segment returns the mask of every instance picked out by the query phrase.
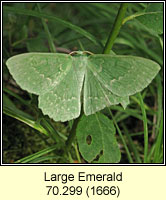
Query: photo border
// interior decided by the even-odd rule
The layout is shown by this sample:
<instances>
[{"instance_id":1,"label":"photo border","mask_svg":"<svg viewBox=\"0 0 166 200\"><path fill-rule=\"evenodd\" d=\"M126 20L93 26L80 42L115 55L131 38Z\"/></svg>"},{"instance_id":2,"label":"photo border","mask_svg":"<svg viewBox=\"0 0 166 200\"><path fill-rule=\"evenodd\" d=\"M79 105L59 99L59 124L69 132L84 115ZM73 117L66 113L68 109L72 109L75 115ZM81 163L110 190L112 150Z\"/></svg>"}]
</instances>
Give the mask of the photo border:
<instances>
[{"instance_id":1,"label":"photo border","mask_svg":"<svg viewBox=\"0 0 166 200\"><path fill-rule=\"evenodd\" d=\"M36 2L43 3L41 2L52 3L52 2L59 3L126 3L124 2L133 3L140 3L163 3L164 5L163 20L164 18L163 24L164 22L163 39L163 62L164 70L163 72L164 74L163 79L164 77L163 86L163 90L164 88L163 95L163 100L164 104L163 113L163 117L164 121L163 126L163 163L151 163L143 164L145 163L121 164L116 163L118 164L107 163L97 164L98 163L93 164L85 163L87 164L75 163L70 164L72 163L61 164L63 163L57 164L52 163L46 164L17 164L13 163L9 164L10 163L5 164L2 162L3 154L2 146L3 146L2 136L3 132L2 123L3 101L3 92L2 94L3 88L3 82L2 77L3 69L3 55L2 51L3 47L3 24L2 20L3 10L3 3L20 3L20 1L1 1L1 146L0 150L1 156L0 166L77 166L87 166L85 167L92 166L165 166L165 120L165 1L38 1ZM35 3L35 1L21 1L21 3Z\"/></svg>"}]
</instances>

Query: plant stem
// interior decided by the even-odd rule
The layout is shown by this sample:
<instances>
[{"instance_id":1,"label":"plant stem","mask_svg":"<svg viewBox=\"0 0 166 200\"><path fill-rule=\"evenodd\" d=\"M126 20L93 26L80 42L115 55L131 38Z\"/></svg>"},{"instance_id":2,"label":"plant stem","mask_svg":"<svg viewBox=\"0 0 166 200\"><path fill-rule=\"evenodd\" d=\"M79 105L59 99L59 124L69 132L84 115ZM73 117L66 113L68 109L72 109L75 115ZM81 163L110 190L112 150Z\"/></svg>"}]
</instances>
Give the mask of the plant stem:
<instances>
[{"instance_id":1,"label":"plant stem","mask_svg":"<svg viewBox=\"0 0 166 200\"><path fill-rule=\"evenodd\" d=\"M118 14L115 21L112 29L109 36L106 44L103 51L103 54L109 54L111 49L112 49L113 44L116 38L119 33L120 29L122 25L122 22L126 12L128 5L128 3L122 3L119 9ZM132 163L133 163L133 160L130 153L126 143L124 139L120 129L114 118L114 117L110 109L109 110L109 111L115 125L121 139L127 154L129 162Z\"/></svg>"},{"instance_id":2,"label":"plant stem","mask_svg":"<svg viewBox=\"0 0 166 200\"><path fill-rule=\"evenodd\" d=\"M50 50L52 53L56 53L56 49L52 38L51 34L45 21L46 20L42 18L42 20L41 18L43 26L48 38L48 42L49 44ZM40 13L41 13L41 8L39 3L37 3L37 6Z\"/></svg>"},{"instance_id":3,"label":"plant stem","mask_svg":"<svg viewBox=\"0 0 166 200\"><path fill-rule=\"evenodd\" d=\"M77 144L76 142L74 146L76 154L78 161L78 163L81 163L81 160L79 152L77 145Z\"/></svg>"},{"instance_id":4,"label":"plant stem","mask_svg":"<svg viewBox=\"0 0 166 200\"><path fill-rule=\"evenodd\" d=\"M163 111L161 111L161 120L160 122L159 133L157 137L155 145L155 149L153 163L159 163L160 161L160 154L162 154L162 150L163 146L162 148L163 138Z\"/></svg>"},{"instance_id":5,"label":"plant stem","mask_svg":"<svg viewBox=\"0 0 166 200\"><path fill-rule=\"evenodd\" d=\"M83 112L81 112L80 116L76 119L75 119L73 123L72 128L70 131L68 138L66 142L66 146L65 150L67 154L69 152L72 145L72 143L76 135L76 130L78 123L79 122L81 117L83 114Z\"/></svg>"},{"instance_id":6,"label":"plant stem","mask_svg":"<svg viewBox=\"0 0 166 200\"><path fill-rule=\"evenodd\" d=\"M142 160L140 159L138 151L134 143L133 142L133 141L130 134L128 133L128 129L126 127L124 123L122 123L122 126L124 130L124 132L127 138L129 145L129 146L133 152L134 154L136 163L142 163Z\"/></svg>"},{"instance_id":7,"label":"plant stem","mask_svg":"<svg viewBox=\"0 0 166 200\"><path fill-rule=\"evenodd\" d=\"M123 20L128 6L128 3L121 3L121 5L119 9L118 14L115 21L112 29L109 36L106 44L103 51L103 54L109 54L111 49L112 49L113 44L116 38L119 33L120 29L122 25Z\"/></svg>"},{"instance_id":8,"label":"plant stem","mask_svg":"<svg viewBox=\"0 0 166 200\"><path fill-rule=\"evenodd\" d=\"M144 131L144 163L147 163L148 151L148 131L147 120L145 108L141 93L139 91L138 95L140 102L140 104L142 112L143 117Z\"/></svg>"},{"instance_id":9,"label":"plant stem","mask_svg":"<svg viewBox=\"0 0 166 200\"><path fill-rule=\"evenodd\" d=\"M112 118L113 121L115 125L121 139L123 144L126 151L129 162L130 163L134 163L128 148L125 140L118 125L110 109L108 109Z\"/></svg>"}]
</instances>

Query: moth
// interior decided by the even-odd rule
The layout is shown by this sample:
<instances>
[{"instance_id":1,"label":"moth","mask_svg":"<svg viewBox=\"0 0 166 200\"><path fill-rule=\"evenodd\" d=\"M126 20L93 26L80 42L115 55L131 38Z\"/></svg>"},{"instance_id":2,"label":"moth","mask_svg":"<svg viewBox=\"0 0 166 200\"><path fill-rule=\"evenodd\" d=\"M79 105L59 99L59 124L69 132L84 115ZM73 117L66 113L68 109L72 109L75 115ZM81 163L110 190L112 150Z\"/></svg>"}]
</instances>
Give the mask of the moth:
<instances>
[{"instance_id":1,"label":"moth","mask_svg":"<svg viewBox=\"0 0 166 200\"><path fill-rule=\"evenodd\" d=\"M82 103L85 115L90 115L101 110L107 106L118 104L120 103L125 108L129 103L129 96L141 91L150 84L161 68L156 62L143 58L134 56L101 54L93 54L87 51L77 51L70 54L56 53L25 53L14 56L7 60L6 64L11 74L17 83L21 88L39 96L39 107L43 113L56 121L61 121L63 122L77 118L80 115Z\"/></svg>"}]
</instances>

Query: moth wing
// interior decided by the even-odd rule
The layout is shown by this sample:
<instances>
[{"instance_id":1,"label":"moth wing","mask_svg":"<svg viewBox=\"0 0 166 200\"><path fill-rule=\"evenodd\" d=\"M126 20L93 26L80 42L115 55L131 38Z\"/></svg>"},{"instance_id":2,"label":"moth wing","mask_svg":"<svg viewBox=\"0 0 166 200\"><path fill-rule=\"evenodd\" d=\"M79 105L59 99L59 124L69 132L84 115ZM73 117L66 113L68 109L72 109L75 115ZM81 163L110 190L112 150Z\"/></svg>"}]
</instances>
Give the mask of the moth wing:
<instances>
[{"instance_id":1,"label":"moth wing","mask_svg":"<svg viewBox=\"0 0 166 200\"><path fill-rule=\"evenodd\" d=\"M106 88L104 86L96 77L92 71L87 67L86 73L85 73L84 92L84 109L85 115L89 115L101 110L107 106L114 105L120 103L125 107L129 104L129 98L128 96L124 97L120 97L114 94Z\"/></svg>"},{"instance_id":2,"label":"moth wing","mask_svg":"<svg viewBox=\"0 0 166 200\"><path fill-rule=\"evenodd\" d=\"M12 57L7 60L6 64L11 74L21 88L35 94L42 94L48 91L49 90L61 81L65 76L65 75L71 67L72 62L72 58L70 55L51 53L23 53L25 54L20 54Z\"/></svg>"},{"instance_id":3,"label":"moth wing","mask_svg":"<svg viewBox=\"0 0 166 200\"><path fill-rule=\"evenodd\" d=\"M154 78L160 70L160 66L155 62L144 58L132 56L121 56L101 55L96 55L98 54L89 56L89 61L88 59L89 67L97 79L109 90L114 94L122 97L129 96L141 91L142 90L149 85Z\"/></svg>"}]
</instances>

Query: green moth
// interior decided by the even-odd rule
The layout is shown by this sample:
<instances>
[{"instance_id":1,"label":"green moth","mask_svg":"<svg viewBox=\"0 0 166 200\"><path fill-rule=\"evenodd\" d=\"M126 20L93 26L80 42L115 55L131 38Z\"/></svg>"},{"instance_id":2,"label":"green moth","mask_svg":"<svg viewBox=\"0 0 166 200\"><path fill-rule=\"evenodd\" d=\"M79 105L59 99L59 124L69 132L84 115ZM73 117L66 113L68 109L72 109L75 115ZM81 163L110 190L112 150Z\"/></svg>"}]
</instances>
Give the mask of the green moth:
<instances>
[{"instance_id":1,"label":"green moth","mask_svg":"<svg viewBox=\"0 0 166 200\"><path fill-rule=\"evenodd\" d=\"M95 54L89 54L86 52L78 51L71 54L53 53L26 53L14 56L7 60L6 64L11 74L21 88L37 95L39 95L39 106L44 114L52 118L56 121L67 121L76 118L80 115L81 107L81 103L83 103L83 108L85 115L90 115L101 110L107 106L118 104L120 103L125 108L129 103L129 96L134 94L144 89L153 79L157 74L160 69L159 65L153 61L144 58L132 56L127 56Z\"/></svg>"}]
</instances>

